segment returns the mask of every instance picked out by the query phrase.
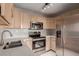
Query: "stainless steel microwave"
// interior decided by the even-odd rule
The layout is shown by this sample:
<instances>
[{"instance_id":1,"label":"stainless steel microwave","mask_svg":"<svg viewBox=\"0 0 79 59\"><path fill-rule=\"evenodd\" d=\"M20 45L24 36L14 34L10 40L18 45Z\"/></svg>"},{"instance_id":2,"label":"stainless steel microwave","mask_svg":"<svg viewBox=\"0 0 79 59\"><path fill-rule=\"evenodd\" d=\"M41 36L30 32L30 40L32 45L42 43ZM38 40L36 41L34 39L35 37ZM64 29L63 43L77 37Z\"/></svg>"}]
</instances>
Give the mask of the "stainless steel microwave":
<instances>
[{"instance_id":1,"label":"stainless steel microwave","mask_svg":"<svg viewBox=\"0 0 79 59\"><path fill-rule=\"evenodd\" d=\"M41 22L31 22L30 27L30 29L34 29L38 30L43 29L43 23Z\"/></svg>"}]
</instances>

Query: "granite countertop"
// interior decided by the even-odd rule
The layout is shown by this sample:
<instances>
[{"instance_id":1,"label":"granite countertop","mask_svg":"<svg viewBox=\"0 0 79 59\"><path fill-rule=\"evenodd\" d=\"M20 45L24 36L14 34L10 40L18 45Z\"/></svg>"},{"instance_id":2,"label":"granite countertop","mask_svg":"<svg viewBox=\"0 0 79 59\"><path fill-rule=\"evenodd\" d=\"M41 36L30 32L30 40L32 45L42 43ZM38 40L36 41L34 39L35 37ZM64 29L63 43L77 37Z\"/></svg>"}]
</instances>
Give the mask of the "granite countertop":
<instances>
[{"instance_id":1,"label":"granite countertop","mask_svg":"<svg viewBox=\"0 0 79 59\"><path fill-rule=\"evenodd\" d=\"M56 38L56 36L54 35L49 35L45 37L52 37Z\"/></svg>"},{"instance_id":2,"label":"granite countertop","mask_svg":"<svg viewBox=\"0 0 79 59\"><path fill-rule=\"evenodd\" d=\"M22 46L13 48L5 49L4 51L3 46L0 46L0 56L34 56L34 54L32 50L30 50L30 48L25 44L23 43L25 42L21 42L24 44Z\"/></svg>"},{"instance_id":3,"label":"granite countertop","mask_svg":"<svg viewBox=\"0 0 79 59\"><path fill-rule=\"evenodd\" d=\"M7 39L28 39L30 37L11 37L7 38L4 38L4 40Z\"/></svg>"}]
</instances>

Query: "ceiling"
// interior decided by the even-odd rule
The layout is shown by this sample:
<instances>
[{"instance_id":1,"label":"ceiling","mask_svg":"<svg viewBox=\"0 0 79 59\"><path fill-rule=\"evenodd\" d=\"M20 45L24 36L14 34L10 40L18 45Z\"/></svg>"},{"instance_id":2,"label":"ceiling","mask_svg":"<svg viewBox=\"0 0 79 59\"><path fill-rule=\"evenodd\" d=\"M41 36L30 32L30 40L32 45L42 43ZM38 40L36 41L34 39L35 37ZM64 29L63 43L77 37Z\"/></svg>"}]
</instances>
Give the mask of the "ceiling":
<instances>
[{"instance_id":1,"label":"ceiling","mask_svg":"<svg viewBox=\"0 0 79 59\"><path fill-rule=\"evenodd\" d=\"M27 10L32 11L35 13L41 14L47 16L56 16L61 14L67 11L72 10L78 8L79 8L79 3L50 3L49 8L48 6L45 10L43 9L42 9L45 4L46 3L15 3L14 5L19 8Z\"/></svg>"}]
</instances>

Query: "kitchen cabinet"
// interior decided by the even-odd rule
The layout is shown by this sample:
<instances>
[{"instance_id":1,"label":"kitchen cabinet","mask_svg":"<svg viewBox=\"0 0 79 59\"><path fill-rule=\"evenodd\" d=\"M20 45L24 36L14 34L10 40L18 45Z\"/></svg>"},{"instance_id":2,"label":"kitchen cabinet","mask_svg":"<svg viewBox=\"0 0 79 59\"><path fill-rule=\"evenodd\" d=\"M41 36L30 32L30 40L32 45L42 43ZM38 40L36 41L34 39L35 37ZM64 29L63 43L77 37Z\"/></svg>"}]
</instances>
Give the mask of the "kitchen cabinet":
<instances>
[{"instance_id":1,"label":"kitchen cabinet","mask_svg":"<svg viewBox=\"0 0 79 59\"><path fill-rule=\"evenodd\" d=\"M37 16L33 15L31 17L31 21L36 22L43 22L44 21L44 17L39 15L40 16L35 15Z\"/></svg>"},{"instance_id":2,"label":"kitchen cabinet","mask_svg":"<svg viewBox=\"0 0 79 59\"><path fill-rule=\"evenodd\" d=\"M26 41L27 46L32 50L32 38L27 38Z\"/></svg>"},{"instance_id":3,"label":"kitchen cabinet","mask_svg":"<svg viewBox=\"0 0 79 59\"><path fill-rule=\"evenodd\" d=\"M51 38L50 36L50 44L51 48L49 49L53 49L51 50L56 51L56 38L52 36Z\"/></svg>"},{"instance_id":4,"label":"kitchen cabinet","mask_svg":"<svg viewBox=\"0 0 79 59\"><path fill-rule=\"evenodd\" d=\"M7 20L11 20L11 19L13 16L13 4L11 3L2 3L1 6L1 15L5 17Z\"/></svg>"},{"instance_id":5,"label":"kitchen cabinet","mask_svg":"<svg viewBox=\"0 0 79 59\"><path fill-rule=\"evenodd\" d=\"M9 23L9 25L7 26L0 26L0 28L21 28L22 23L21 25L22 16L22 12L11 3L2 3L1 6L1 14Z\"/></svg>"},{"instance_id":6,"label":"kitchen cabinet","mask_svg":"<svg viewBox=\"0 0 79 59\"><path fill-rule=\"evenodd\" d=\"M13 15L14 24L14 28L21 28L21 19L22 15L21 17L22 14L20 10L16 8L14 8Z\"/></svg>"},{"instance_id":7,"label":"kitchen cabinet","mask_svg":"<svg viewBox=\"0 0 79 59\"><path fill-rule=\"evenodd\" d=\"M49 51L51 47L50 46L50 37L46 36L46 51Z\"/></svg>"},{"instance_id":8,"label":"kitchen cabinet","mask_svg":"<svg viewBox=\"0 0 79 59\"><path fill-rule=\"evenodd\" d=\"M24 28L29 29L30 28L30 24L31 16L26 13L27 12L22 12L21 18L22 16L21 21L21 28Z\"/></svg>"},{"instance_id":9,"label":"kitchen cabinet","mask_svg":"<svg viewBox=\"0 0 79 59\"><path fill-rule=\"evenodd\" d=\"M43 28L46 29L56 29L56 20L52 18L46 18L42 16L38 16L28 15L28 14L23 12L22 19L22 28L30 28L30 23L33 22L42 22L43 24Z\"/></svg>"},{"instance_id":10,"label":"kitchen cabinet","mask_svg":"<svg viewBox=\"0 0 79 59\"><path fill-rule=\"evenodd\" d=\"M52 19L48 18L46 18L46 21L44 23L44 29L56 29L56 21Z\"/></svg>"},{"instance_id":11,"label":"kitchen cabinet","mask_svg":"<svg viewBox=\"0 0 79 59\"><path fill-rule=\"evenodd\" d=\"M4 17L0 15L0 25L3 25L8 26L9 23L8 22Z\"/></svg>"},{"instance_id":12,"label":"kitchen cabinet","mask_svg":"<svg viewBox=\"0 0 79 59\"><path fill-rule=\"evenodd\" d=\"M46 51L47 51L51 50L56 51L56 40L55 36L46 36Z\"/></svg>"},{"instance_id":13,"label":"kitchen cabinet","mask_svg":"<svg viewBox=\"0 0 79 59\"><path fill-rule=\"evenodd\" d=\"M12 20L13 16L13 4L11 3L1 3L1 14L9 23L9 25L5 27L9 28L7 27L12 28L13 26L13 18Z\"/></svg>"},{"instance_id":14,"label":"kitchen cabinet","mask_svg":"<svg viewBox=\"0 0 79 59\"><path fill-rule=\"evenodd\" d=\"M61 27L64 22L64 18L63 17L59 17L57 18L56 19L56 26L61 25Z\"/></svg>"}]
</instances>

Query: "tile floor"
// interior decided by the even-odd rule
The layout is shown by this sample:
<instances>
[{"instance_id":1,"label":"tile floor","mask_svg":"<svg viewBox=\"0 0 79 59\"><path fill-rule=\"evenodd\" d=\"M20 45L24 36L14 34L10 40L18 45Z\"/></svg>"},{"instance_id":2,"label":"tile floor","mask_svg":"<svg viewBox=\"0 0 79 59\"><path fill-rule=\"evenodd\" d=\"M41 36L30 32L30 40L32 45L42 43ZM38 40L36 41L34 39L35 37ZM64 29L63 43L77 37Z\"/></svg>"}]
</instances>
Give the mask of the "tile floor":
<instances>
[{"instance_id":1,"label":"tile floor","mask_svg":"<svg viewBox=\"0 0 79 59\"><path fill-rule=\"evenodd\" d=\"M57 56L55 55L60 56L79 56L79 53L73 51L68 49L64 49L64 53L63 55L63 50L62 52L60 48L58 52L59 54L58 55L54 52L51 50L47 52L45 51L40 51L36 53L35 52L36 56Z\"/></svg>"},{"instance_id":2,"label":"tile floor","mask_svg":"<svg viewBox=\"0 0 79 59\"><path fill-rule=\"evenodd\" d=\"M56 56L56 53L52 51L49 51L45 53L40 55L41 56Z\"/></svg>"},{"instance_id":3,"label":"tile floor","mask_svg":"<svg viewBox=\"0 0 79 59\"><path fill-rule=\"evenodd\" d=\"M59 49L56 51L56 55L59 56L79 56L79 53L73 51L68 49L63 49L65 50L61 49Z\"/></svg>"},{"instance_id":4,"label":"tile floor","mask_svg":"<svg viewBox=\"0 0 79 59\"><path fill-rule=\"evenodd\" d=\"M73 51L68 49L64 49L64 56L79 56L79 53Z\"/></svg>"},{"instance_id":5,"label":"tile floor","mask_svg":"<svg viewBox=\"0 0 79 59\"><path fill-rule=\"evenodd\" d=\"M68 49L64 49L64 54L61 54L61 50L59 53L60 55L58 56L79 56L79 53L73 51ZM52 51L49 51L45 53L40 55L41 56L56 56L56 53ZM62 51L62 53L63 53L63 52Z\"/></svg>"}]
</instances>

